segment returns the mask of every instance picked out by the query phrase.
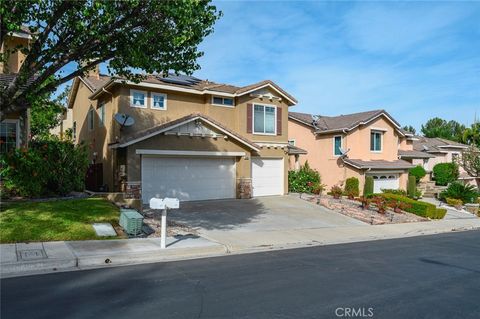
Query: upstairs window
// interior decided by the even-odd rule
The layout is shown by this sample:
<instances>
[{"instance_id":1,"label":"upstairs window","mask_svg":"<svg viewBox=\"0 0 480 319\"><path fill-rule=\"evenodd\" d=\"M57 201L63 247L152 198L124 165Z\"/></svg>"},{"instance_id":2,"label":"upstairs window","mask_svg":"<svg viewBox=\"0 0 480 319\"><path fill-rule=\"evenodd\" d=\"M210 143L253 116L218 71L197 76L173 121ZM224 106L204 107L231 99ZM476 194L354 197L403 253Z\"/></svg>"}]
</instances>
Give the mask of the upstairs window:
<instances>
[{"instance_id":1,"label":"upstairs window","mask_svg":"<svg viewBox=\"0 0 480 319\"><path fill-rule=\"evenodd\" d=\"M340 136L334 136L333 140L334 154L335 156L339 156L343 155L341 150L342 146L342 136L338 135Z\"/></svg>"},{"instance_id":2,"label":"upstairs window","mask_svg":"<svg viewBox=\"0 0 480 319\"><path fill-rule=\"evenodd\" d=\"M5 120L0 123L0 153L3 154L7 153L16 148L19 147L19 130L18 128L19 124L19 120Z\"/></svg>"},{"instance_id":3,"label":"upstairs window","mask_svg":"<svg viewBox=\"0 0 480 319\"><path fill-rule=\"evenodd\" d=\"M378 131L371 131L370 140L370 150L374 152L381 152L382 150L382 137L383 133Z\"/></svg>"},{"instance_id":4,"label":"upstairs window","mask_svg":"<svg viewBox=\"0 0 480 319\"><path fill-rule=\"evenodd\" d=\"M219 97L215 96L213 97L212 98L212 104L216 105L220 105L224 106L233 107L234 105L234 100L233 98Z\"/></svg>"},{"instance_id":5,"label":"upstairs window","mask_svg":"<svg viewBox=\"0 0 480 319\"><path fill-rule=\"evenodd\" d=\"M259 105L255 104L254 106L253 119L253 128L254 126L253 134L259 134L276 135L276 107L272 106Z\"/></svg>"},{"instance_id":6,"label":"upstairs window","mask_svg":"<svg viewBox=\"0 0 480 319\"><path fill-rule=\"evenodd\" d=\"M104 126L105 122L105 103L102 102L100 105L99 110L99 120L100 118L99 126L102 127Z\"/></svg>"},{"instance_id":7,"label":"upstairs window","mask_svg":"<svg viewBox=\"0 0 480 319\"><path fill-rule=\"evenodd\" d=\"M132 107L146 108L146 98L147 94L143 91L131 90L130 91L131 100L130 103Z\"/></svg>"},{"instance_id":8,"label":"upstairs window","mask_svg":"<svg viewBox=\"0 0 480 319\"><path fill-rule=\"evenodd\" d=\"M165 110L166 110L167 106L166 101L167 103L167 96L164 94L156 93L152 93L152 109Z\"/></svg>"},{"instance_id":9,"label":"upstairs window","mask_svg":"<svg viewBox=\"0 0 480 319\"><path fill-rule=\"evenodd\" d=\"M94 109L92 108L91 107L88 113L87 119L88 123L88 126L89 130L93 130L94 128Z\"/></svg>"}]
</instances>

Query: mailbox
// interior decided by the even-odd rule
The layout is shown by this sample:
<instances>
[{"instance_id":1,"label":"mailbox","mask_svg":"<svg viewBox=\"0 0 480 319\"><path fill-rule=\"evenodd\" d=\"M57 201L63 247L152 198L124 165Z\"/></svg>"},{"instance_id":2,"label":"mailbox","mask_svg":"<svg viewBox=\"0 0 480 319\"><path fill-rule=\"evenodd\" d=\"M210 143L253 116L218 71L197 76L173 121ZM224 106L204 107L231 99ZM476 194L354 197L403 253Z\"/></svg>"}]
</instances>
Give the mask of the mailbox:
<instances>
[{"instance_id":1,"label":"mailbox","mask_svg":"<svg viewBox=\"0 0 480 319\"><path fill-rule=\"evenodd\" d=\"M150 208L153 209L178 209L179 207L179 199L175 198L168 198L168 197L163 199L157 198L152 198L150 201Z\"/></svg>"}]
</instances>

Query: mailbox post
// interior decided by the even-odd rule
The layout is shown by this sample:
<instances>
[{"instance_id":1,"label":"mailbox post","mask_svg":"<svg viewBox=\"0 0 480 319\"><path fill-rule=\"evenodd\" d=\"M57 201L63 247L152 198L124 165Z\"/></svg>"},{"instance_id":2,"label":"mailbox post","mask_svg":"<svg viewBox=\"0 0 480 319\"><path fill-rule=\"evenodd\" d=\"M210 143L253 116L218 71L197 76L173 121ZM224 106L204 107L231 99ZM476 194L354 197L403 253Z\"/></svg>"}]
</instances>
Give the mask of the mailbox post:
<instances>
[{"instance_id":1,"label":"mailbox post","mask_svg":"<svg viewBox=\"0 0 480 319\"><path fill-rule=\"evenodd\" d=\"M152 198L150 201L150 208L155 210L162 209L161 224L161 249L165 249L166 247L167 219L166 221L167 215L167 209L179 209L179 199L175 198L167 198L162 199L158 198Z\"/></svg>"}]
</instances>

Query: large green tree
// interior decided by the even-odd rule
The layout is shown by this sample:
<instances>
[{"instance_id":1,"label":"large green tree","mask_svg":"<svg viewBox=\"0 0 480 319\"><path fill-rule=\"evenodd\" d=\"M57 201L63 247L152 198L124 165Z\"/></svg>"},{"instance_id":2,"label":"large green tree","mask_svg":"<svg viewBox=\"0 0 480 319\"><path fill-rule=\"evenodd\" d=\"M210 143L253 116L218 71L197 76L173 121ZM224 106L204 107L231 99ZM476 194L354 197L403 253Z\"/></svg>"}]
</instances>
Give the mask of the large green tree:
<instances>
[{"instance_id":1,"label":"large green tree","mask_svg":"<svg viewBox=\"0 0 480 319\"><path fill-rule=\"evenodd\" d=\"M429 120L423 125L421 127L421 131L424 136L431 138L437 137L459 142L461 142L463 137L463 131L465 130L465 126L453 120L449 121L436 117Z\"/></svg>"},{"instance_id":2,"label":"large green tree","mask_svg":"<svg viewBox=\"0 0 480 319\"><path fill-rule=\"evenodd\" d=\"M106 62L110 73L138 82L142 76L132 70L143 70L149 73L165 73L170 71L190 73L199 68L197 58L201 56L198 46L205 37L213 31L213 26L221 13L207 0L80 0L72 1L50 0L31 0L27 1L0 1L0 43L11 33L18 31L27 25L33 39L28 47L16 47L0 54L0 60L5 61L9 55L19 50L26 54L26 58L17 76L8 86L0 88L0 121L7 114L31 107L32 100L49 92L53 92L58 86L86 73L100 63Z\"/></svg>"},{"instance_id":3,"label":"large green tree","mask_svg":"<svg viewBox=\"0 0 480 319\"><path fill-rule=\"evenodd\" d=\"M471 145L475 145L480 148L480 122L476 122L471 125L471 127L467 128L464 130L462 138L464 143Z\"/></svg>"},{"instance_id":4,"label":"large green tree","mask_svg":"<svg viewBox=\"0 0 480 319\"><path fill-rule=\"evenodd\" d=\"M416 134L416 130L413 126L409 125L407 125L403 127L403 131L404 130L413 134Z\"/></svg>"}]
</instances>

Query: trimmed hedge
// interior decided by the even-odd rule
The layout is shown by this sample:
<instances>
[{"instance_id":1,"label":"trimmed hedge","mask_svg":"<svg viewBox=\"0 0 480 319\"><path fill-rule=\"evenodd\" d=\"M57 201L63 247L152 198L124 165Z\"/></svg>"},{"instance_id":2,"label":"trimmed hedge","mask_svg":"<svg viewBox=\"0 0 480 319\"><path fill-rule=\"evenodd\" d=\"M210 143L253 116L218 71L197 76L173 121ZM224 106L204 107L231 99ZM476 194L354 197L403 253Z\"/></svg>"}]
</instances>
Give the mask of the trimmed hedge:
<instances>
[{"instance_id":1,"label":"trimmed hedge","mask_svg":"<svg viewBox=\"0 0 480 319\"><path fill-rule=\"evenodd\" d=\"M409 198L415 198L416 192L416 178L417 177L409 175L411 176L408 176L407 193Z\"/></svg>"},{"instance_id":2,"label":"trimmed hedge","mask_svg":"<svg viewBox=\"0 0 480 319\"><path fill-rule=\"evenodd\" d=\"M350 197L358 197L359 195L359 182L358 178L354 177L349 177L351 178L347 178L345 184L345 188L344 190L346 195Z\"/></svg>"},{"instance_id":3,"label":"trimmed hedge","mask_svg":"<svg viewBox=\"0 0 480 319\"><path fill-rule=\"evenodd\" d=\"M363 195L365 196L369 196L373 194L374 190L374 181L372 176L366 176L365 178L365 182L363 191Z\"/></svg>"},{"instance_id":4,"label":"trimmed hedge","mask_svg":"<svg viewBox=\"0 0 480 319\"><path fill-rule=\"evenodd\" d=\"M404 196L386 193L380 194L375 194L375 196L380 196L388 200L394 200L402 202L408 205L404 210L422 217L427 217L433 219L442 219L446 213L446 209L438 208L433 204L427 203L428 202L417 201Z\"/></svg>"},{"instance_id":5,"label":"trimmed hedge","mask_svg":"<svg viewBox=\"0 0 480 319\"><path fill-rule=\"evenodd\" d=\"M458 179L459 175L459 168L457 164L455 163L438 163L440 164L436 164L433 168L433 177L437 185L446 186L450 183L455 181Z\"/></svg>"},{"instance_id":6,"label":"trimmed hedge","mask_svg":"<svg viewBox=\"0 0 480 319\"><path fill-rule=\"evenodd\" d=\"M414 176L416 179L417 184L425 175L426 177L426 171L422 166L418 165L416 167L412 168L409 170L409 174L410 176Z\"/></svg>"}]
</instances>

